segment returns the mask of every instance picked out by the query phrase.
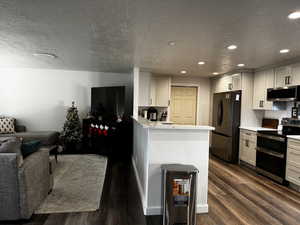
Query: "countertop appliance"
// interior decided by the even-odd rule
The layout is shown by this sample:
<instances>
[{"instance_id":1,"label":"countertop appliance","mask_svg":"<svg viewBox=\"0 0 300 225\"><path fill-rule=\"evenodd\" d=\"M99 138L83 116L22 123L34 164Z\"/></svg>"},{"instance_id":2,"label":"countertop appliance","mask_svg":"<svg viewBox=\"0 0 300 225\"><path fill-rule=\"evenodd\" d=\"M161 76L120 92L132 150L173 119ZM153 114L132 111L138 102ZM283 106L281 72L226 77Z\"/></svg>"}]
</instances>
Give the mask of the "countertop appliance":
<instances>
[{"instance_id":1,"label":"countertop appliance","mask_svg":"<svg viewBox=\"0 0 300 225\"><path fill-rule=\"evenodd\" d=\"M290 87L275 88L271 88L267 89L267 100L270 101L300 101L300 86L288 86Z\"/></svg>"},{"instance_id":2,"label":"countertop appliance","mask_svg":"<svg viewBox=\"0 0 300 225\"><path fill-rule=\"evenodd\" d=\"M212 140L211 153L216 156L228 162L235 163L238 161L239 141L239 135L241 100L241 91L230 92L218 93L214 94L213 101L213 125L215 129L212 133Z\"/></svg>"},{"instance_id":3,"label":"countertop appliance","mask_svg":"<svg viewBox=\"0 0 300 225\"><path fill-rule=\"evenodd\" d=\"M257 131L257 140L256 167L256 171L261 174L266 176L280 183L284 184L286 183L285 178L286 161L287 145L287 135L300 135L300 120L293 119L289 118L283 118L282 121L283 128L282 131Z\"/></svg>"},{"instance_id":4,"label":"countertop appliance","mask_svg":"<svg viewBox=\"0 0 300 225\"><path fill-rule=\"evenodd\" d=\"M157 121L158 119L158 113L157 109L153 108L155 107L151 107L148 109L147 116L148 120L153 121Z\"/></svg>"}]
</instances>

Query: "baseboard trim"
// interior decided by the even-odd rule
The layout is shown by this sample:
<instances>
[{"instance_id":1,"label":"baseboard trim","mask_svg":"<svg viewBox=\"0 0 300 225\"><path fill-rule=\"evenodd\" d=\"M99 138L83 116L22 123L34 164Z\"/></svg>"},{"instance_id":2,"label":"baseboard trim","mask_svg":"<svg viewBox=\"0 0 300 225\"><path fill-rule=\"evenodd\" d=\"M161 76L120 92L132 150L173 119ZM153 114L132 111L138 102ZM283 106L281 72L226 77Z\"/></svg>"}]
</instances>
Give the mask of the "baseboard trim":
<instances>
[{"instance_id":1,"label":"baseboard trim","mask_svg":"<svg viewBox=\"0 0 300 225\"><path fill-rule=\"evenodd\" d=\"M145 197L142 187L139 176L135 162L134 158L132 156L131 160L132 158L132 164L134 169L135 177L137 182L140 198L140 202L141 202L144 214L144 215L148 215L146 213L147 211L146 202L143 201L145 201Z\"/></svg>"}]
</instances>

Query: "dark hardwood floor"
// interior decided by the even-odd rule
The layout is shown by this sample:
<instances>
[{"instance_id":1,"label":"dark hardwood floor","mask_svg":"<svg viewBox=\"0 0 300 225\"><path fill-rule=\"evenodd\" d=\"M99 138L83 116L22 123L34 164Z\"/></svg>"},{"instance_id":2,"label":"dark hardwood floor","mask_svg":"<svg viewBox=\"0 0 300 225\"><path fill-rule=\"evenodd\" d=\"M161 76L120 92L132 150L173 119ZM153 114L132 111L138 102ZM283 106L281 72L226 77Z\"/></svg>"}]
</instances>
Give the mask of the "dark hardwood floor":
<instances>
[{"instance_id":1,"label":"dark hardwood floor","mask_svg":"<svg viewBox=\"0 0 300 225\"><path fill-rule=\"evenodd\" d=\"M295 225L300 224L300 194L292 190L275 183L245 168L235 165L224 163L212 157L210 161L209 178L209 191L208 195L209 213L197 215L197 225L245 225L249 224L254 225L275 225L279 224L290 225ZM30 221L25 221L6 223L0 224L31 225L162 225L161 216L144 217L133 171L129 163L115 162L109 161L107 176L104 189L101 209L96 212L86 213L53 214L49 215L34 215Z\"/></svg>"}]
</instances>

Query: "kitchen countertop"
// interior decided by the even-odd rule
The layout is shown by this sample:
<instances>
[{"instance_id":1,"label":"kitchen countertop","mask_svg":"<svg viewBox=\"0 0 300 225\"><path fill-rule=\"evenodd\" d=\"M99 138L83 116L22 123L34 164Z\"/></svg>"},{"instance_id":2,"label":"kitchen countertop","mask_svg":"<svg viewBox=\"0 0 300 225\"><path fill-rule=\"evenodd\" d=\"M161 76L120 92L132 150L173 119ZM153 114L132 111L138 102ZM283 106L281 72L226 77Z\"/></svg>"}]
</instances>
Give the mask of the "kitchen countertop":
<instances>
[{"instance_id":1,"label":"kitchen countertop","mask_svg":"<svg viewBox=\"0 0 300 225\"><path fill-rule=\"evenodd\" d=\"M300 135L287 135L287 138L295 139L296 140L300 140Z\"/></svg>"},{"instance_id":2,"label":"kitchen countertop","mask_svg":"<svg viewBox=\"0 0 300 225\"><path fill-rule=\"evenodd\" d=\"M150 121L144 118L139 116L140 117L132 117L134 120L145 128L154 129L189 129L204 130L211 131L209 130L214 130L214 127L209 126L193 125L183 125L173 124L171 122L165 121ZM169 123L170 123L172 124L168 124Z\"/></svg>"},{"instance_id":3,"label":"kitchen countertop","mask_svg":"<svg viewBox=\"0 0 300 225\"><path fill-rule=\"evenodd\" d=\"M242 129L256 132L259 131L277 131L277 129L268 128L258 127L253 127L241 126L240 129Z\"/></svg>"}]
</instances>

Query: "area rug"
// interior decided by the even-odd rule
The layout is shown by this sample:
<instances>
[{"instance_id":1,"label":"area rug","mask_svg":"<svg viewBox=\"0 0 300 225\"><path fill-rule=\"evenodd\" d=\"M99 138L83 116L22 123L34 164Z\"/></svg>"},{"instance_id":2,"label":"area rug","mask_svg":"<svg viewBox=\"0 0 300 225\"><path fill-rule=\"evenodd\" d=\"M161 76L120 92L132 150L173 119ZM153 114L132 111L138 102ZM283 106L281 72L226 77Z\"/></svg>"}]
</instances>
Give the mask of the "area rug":
<instances>
[{"instance_id":1,"label":"area rug","mask_svg":"<svg viewBox=\"0 0 300 225\"><path fill-rule=\"evenodd\" d=\"M104 183L107 164L107 158L97 155L63 155L58 157L58 162L54 172L54 186L52 191L41 205L35 212L37 214L63 213L78 212L85 212L96 211L100 206L101 197Z\"/></svg>"}]
</instances>

